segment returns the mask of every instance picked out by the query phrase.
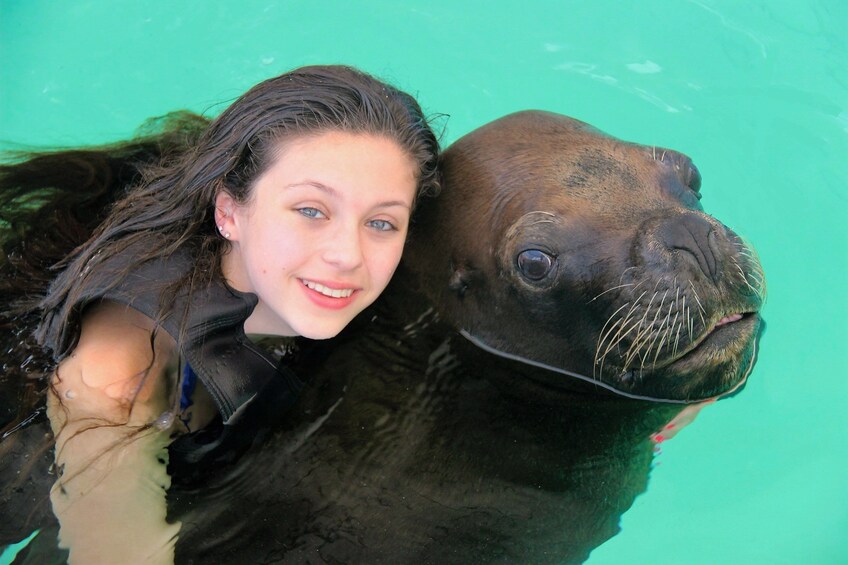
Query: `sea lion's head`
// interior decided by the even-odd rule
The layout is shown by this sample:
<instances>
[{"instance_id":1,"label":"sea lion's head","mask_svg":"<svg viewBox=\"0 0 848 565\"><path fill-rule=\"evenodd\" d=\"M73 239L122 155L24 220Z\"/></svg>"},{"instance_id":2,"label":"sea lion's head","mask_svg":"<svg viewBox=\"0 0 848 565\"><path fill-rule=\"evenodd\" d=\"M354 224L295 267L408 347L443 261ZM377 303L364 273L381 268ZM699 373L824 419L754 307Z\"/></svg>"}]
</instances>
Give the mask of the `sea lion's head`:
<instances>
[{"instance_id":1,"label":"sea lion's head","mask_svg":"<svg viewBox=\"0 0 848 565\"><path fill-rule=\"evenodd\" d=\"M691 402L726 394L742 383L753 365L765 287L762 268L752 248L733 231L703 211L700 201L701 176L689 158L677 151L619 141L577 120L553 113L526 110L487 124L456 141L444 154L444 191L437 200L421 203L405 257L405 265L412 270L443 318L480 346L556 370L575 373L623 393L657 399Z\"/></svg>"}]
</instances>

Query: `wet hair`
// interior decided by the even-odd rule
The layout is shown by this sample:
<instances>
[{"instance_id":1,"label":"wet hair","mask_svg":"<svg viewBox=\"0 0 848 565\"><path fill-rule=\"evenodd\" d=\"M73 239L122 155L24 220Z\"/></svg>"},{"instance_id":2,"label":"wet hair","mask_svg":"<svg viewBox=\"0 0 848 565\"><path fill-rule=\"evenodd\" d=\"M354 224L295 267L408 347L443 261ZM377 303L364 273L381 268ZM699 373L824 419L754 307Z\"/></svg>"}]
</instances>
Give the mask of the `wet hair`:
<instances>
[{"instance_id":1,"label":"wet hair","mask_svg":"<svg viewBox=\"0 0 848 565\"><path fill-rule=\"evenodd\" d=\"M39 306L57 272L55 268L73 250L84 243L104 220L115 201L125 196L128 188L139 182L142 170L151 164L180 153L193 144L209 124L209 120L185 110L147 121L132 140L94 147L48 151L12 151L1 154L0 171L0 364L0 445L6 436L23 426L43 418L44 377L49 375L55 364L51 355L35 341L33 333L43 317Z\"/></svg>"},{"instance_id":2,"label":"wet hair","mask_svg":"<svg viewBox=\"0 0 848 565\"><path fill-rule=\"evenodd\" d=\"M4 369L15 369L0 378L0 429L24 418L25 406L34 406L32 386L20 388L21 383L46 374L77 342L82 311L78 301L95 278L102 289L117 286L136 264L188 250L194 259L190 272L163 291L158 320L168 315L169 297L201 287L222 276L219 259L229 243L215 232L214 199L223 190L242 203L250 199L253 183L272 163L287 141L334 131L381 136L396 142L416 165L418 197L439 192L438 140L414 97L352 67L332 65L302 67L255 85L213 120L182 111L151 121L134 140L97 148L11 155L12 162L0 165L0 276L0 330L9 330L2 340ZM131 249L134 258L122 272L98 268L102 259ZM15 371L25 373L30 379L12 378Z\"/></svg>"},{"instance_id":3,"label":"wet hair","mask_svg":"<svg viewBox=\"0 0 848 565\"><path fill-rule=\"evenodd\" d=\"M137 263L174 253L180 249L190 249L195 260L193 269L167 291L173 295L184 287L195 288L220 275L219 257L228 243L215 233L214 204L218 192L226 191L238 202L248 201L254 181L268 168L287 140L334 131L381 136L396 142L416 164L418 195L438 192L438 140L413 97L363 72L344 66L316 66L300 68L255 85L209 124L197 141L176 158L145 171L143 181L118 202L90 239L71 258L40 305L45 317L36 337L61 357L73 344L59 343L66 324L78 325L77 299L95 274L99 261L142 243L145 252L136 258ZM106 288L119 283L126 271L106 282ZM167 313L163 307L159 319ZM171 302L163 296L162 304Z\"/></svg>"}]
</instances>

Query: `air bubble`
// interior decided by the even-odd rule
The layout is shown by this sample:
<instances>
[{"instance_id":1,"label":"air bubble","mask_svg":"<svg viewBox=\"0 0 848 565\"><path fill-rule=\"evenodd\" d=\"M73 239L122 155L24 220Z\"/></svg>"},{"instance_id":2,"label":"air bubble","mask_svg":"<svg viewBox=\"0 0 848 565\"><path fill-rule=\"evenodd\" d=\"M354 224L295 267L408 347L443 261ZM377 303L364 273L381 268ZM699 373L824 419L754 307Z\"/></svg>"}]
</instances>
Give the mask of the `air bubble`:
<instances>
[{"instance_id":1,"label":"air bubble","mask_svg":"<svg viewBox=\"0 0 848 565\"><path fill-rule=\"evenodd\" d=\"M166 411L161 414L153 423L153 424L157 429L164 430L168 429L173 425L175 418L174 413L170 411Z\"/></svg>"}]
</instances>

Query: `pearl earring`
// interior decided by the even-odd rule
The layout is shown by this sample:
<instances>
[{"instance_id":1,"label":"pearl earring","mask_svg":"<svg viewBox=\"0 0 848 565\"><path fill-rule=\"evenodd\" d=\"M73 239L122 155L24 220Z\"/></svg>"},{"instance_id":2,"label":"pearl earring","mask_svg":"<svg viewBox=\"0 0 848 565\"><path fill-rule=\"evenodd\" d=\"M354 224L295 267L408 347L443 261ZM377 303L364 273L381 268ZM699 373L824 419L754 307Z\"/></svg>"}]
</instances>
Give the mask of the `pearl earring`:
<instances>
[{"instance_id":1,"label":"pearl earring","mask_svg":"<svg viewBox=\"0 0 848 565\"><path fill-rule=\"evenodd\" d=\"M221 225L217 226L219 231L224 238L229 239L231 235L230 232L225 232L223 226L219 226Z\"/></svg>"}]
</instances>

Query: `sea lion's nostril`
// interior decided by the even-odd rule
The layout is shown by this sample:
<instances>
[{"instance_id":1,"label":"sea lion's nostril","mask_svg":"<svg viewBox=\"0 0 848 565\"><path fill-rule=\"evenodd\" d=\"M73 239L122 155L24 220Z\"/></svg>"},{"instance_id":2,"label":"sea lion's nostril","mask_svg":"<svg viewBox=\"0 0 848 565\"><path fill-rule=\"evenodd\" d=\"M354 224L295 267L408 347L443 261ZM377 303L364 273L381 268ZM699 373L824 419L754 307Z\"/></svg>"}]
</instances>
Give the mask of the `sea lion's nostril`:
<instances>
[{"instance_id":1,"label":"sea lion's nostril","mask_svg":"<svg viewBox=\"0 0 848 565\"><path fill-rule=\"evenodd\" d=\"M695 259L701 271L714 282L717 276L718 268L716 256L713 250L715 236L713 232L713 226L702 216L693 213L680 216L674 216L666 219L657 231L657 236L666 247L671 250L677 250L685 252Z\"/></svg>"}]
</instances>

